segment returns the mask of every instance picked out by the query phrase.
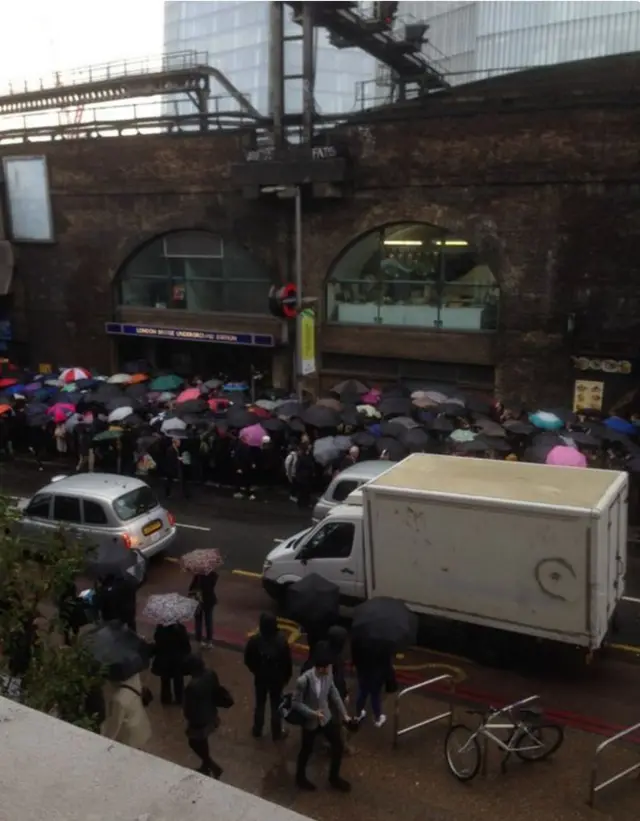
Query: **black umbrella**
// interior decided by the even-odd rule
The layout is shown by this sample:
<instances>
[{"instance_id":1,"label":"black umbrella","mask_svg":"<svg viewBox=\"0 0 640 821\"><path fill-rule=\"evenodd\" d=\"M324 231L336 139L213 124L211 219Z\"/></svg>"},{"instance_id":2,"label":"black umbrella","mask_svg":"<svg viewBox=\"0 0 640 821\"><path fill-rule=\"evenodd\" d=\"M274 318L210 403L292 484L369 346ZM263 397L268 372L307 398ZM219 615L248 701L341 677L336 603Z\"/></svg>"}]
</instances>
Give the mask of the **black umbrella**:
<instances>
[{"instance_id":1,"label":"black umbrella","mask_svg":"<svg viewBox=\"0 0 640 821\"><path fill-rule=\"evenodd\" d=\"M37 414L35 415L31 415L26 417L26 422L29 427L39 427L47 425L51 421L51 417L50 417L45 414Z\"/></svg>"},{"instance_id":2,"label":"black umbrella","mask_svg":"<svg viewBox=\"0 0 640 821\"><path fill-rule=\"evenodd\" d=\"M409 610L403 602L392 598L381 597L371 599L355 608L351 631L351 640L374 645L393 651L415 644L417 639L418 621L416 615Z\"/></svg>"},{"instance_id":3,"label":"black umbrella","mask_svg":"<svg viewBox=\"0 0 640 821\"><path fill-rule=\"evenodd\" d=\"M103 382L93 391L91 391L90 396L96 401L101 402L105 402L110 399L115 397L122 396L122 391L119 385Z\"/></svg>"},{"instance_id":4,"label":"black umbrella","mask_svg":"<svg viewBox=\"0 0 640 821\"><path fill-rule=\"evenodd\" d=\"M209 408L207 402L201 399L195 399L189 400L177 404L176 409L179 416L182 417L186 414L196 414L206 412Z\"/></svg>"},{"instance_id":5,"label":"black umbrella","mask_svg":"<svg viewBox=\"0 0 640 821\"><path fill-rule=\"evenodd\" d=\"M354 379L350 379L342 382L332 388L332 392L337 393L340 397L344 397L345 395L358 397L368 392L368 387L363 383Z\"/></svg>"},{"instance_id":6,"label":"black umbrella","mask_svg":"<svg viewBox=\"0 0 640 821\"><path fill-rule=\"evenodd\" d=\"M585 432L577 431L571 431L569 435L576 445L587 447L593 447L593 448L601 446L602 441L596 437Z\"/></svg>"},{"instance_id":7,"label":"black umbrella","mask_svg":"<svg viewBox=\"0 0 640 821\"><path fill-rule=\"evenodd\" d=\"M410 398L404 397L385 397L380 402L377 408L381 415L386 417L399 416L410 416L413 408Z\"/></svg>"},{"instance_id":8,"label":"black umbrella","mask_svg":"<svg viewBox=\"0 0 640 821\"><path fill-rule=\"evenodd\" d=\"M303 412L301 416L303 422L308 425L319 428L334 428L338 426L340 422L340 414L333 409L318 405L314 405Z\"/></svg>"},{"instance_id":9,"label":"black umbrella","mask_svg":"<svg viewBox=\"0 0 640 821\"><path fill-rule=\"evenodd\" d=\"M122 420L120 424L131 428L138 427L144 424L143 418L134 413L133 413L128 416Z\"/></svg>"},{"instance_id":10,"label":"black umbrella","mask_svg":"<svg viewBox=\"0 0 640 821\"><path fill-rule=\"evenodd\" d=\"M408 455L408 449L404 444L394 438L388 437L381 437L376 440L375 445L379 454L386 452L388 455L390 461L400 461Z\"/></svg>"},{"instance_id":11,"label":"black umbrella","mask_svg":"<svg viewBox=\"0 0 640 821\"><path fill-rule=\"evenodd\" d=\"M421 452L428 448L432 443L431 437L429 435L423 428L412 428L410 429L405 429L399 438L401 443L411 452Z\"/></svg>"},{"instance_id":12,"label":"black umbrella","mask_svg":"<svg viewBox=\"0 0 640 821\"><path fill-rule=\"evenodd\" d=\"M85 573L88 578L97 580L111 575L123 578L133 578L128 572L137 566L139 561L137 553L118 544L102 544L96 549L89 551L86 562Z\"/></svg>"},{"instance_id":13,"label":"black umbrella","mask_svg":"<svg viewBox=\"0 0 640 821\"><path fill-rule=\"evenodd\" d=\"M466 408L476 414L480 414L485 415L491 413L491 402L477 397L470 396L466 399L465 404Z\"/></svg>"},{"instance_id":14,"label":"black umbrella","mask_svg":"<svg viewBox=\"0 0 640 821\"><path fill-rule=\"evenodd\" d=\"M507 432L507 433L515 435L528 435L534 432L537 429L532 425L525 422L514 420L504 422L503 426Z\"/></svg>"},{"instance_id":15,"label":"black umbrella","mask_svg":"<svg viewBox=\"0 0 640 821\"><path fill-rule=\"evenodd\" d=\"M358 411L356 405L350 405L343 408L340 415L343 423L348 426L355 427L361 423L363 416Z\"/></svg>"},{"instance_id":16,"label":"black umbrella","mask_svg":"<svg viewBox=\"0 0 640 821\"><path fill-rule=\"evenodd\" d=\"M118 622L110 622L91 629L84 634L81 640L95 660L104 670L106 677L112 681L124 681L145 670L149 667L149 648L145 641L127 627Z\"/></svg>"},{"instance_id":17,"label":"black umbrella","mask_svg":"<svg viewBox=\"0 0 640 821\"><path fill-rule=\"evenodd\" d=\"M137 403L134 397L126 397L119 395L106 399L105 403L106 409L110 412L122 407L134 407Z\"/></svg>"},{"instance_id":18,"label":"black umbrella","mask_svg":"<svg viewBox=\"0 0 640 821\"><path fill-rule=\"evenodd\" d=\"M380 431L382 436L396 438L394 439L399 439L408 428L405 426L395 423L392 421L384 421L380 423Z\"/></svg>"},{"instance_id":19,"label":"black umbrella","mask_svg":"<svg viewBox=\"0 0 640 821\"><path fill-rule=\"evenodd\" d=\"M632 459L625 463L624 467L628 472L633 473L640 473L640 458L637 457Z\"/></svg>"},{"instance_id":20,"label":"black umbrella","mask_svg":"<svg viewBox=\"0 0 640 821\"><path fill-rule=\"evenodd\" d=\"M367 431L360 431L353 436L352 439L353 444L358 446L358 447L367 449L375 446L376 441L376 437L372 434Z\"/></svg>"},{"instance_id":21,"label":"black umbrella","mask_svg":"<svg viewBox=\"0 0 640 821\"><path fill-rule=\"evenodd\" d=\"M130 385L125 388L125 396L130 397L143 401L146 397L148 390L146 383L139 383Z\"/></svg>"},{"instance_id":22,"label":"black umbrella","mask_svg":"<svg viewBox=\"0 0 640 821\"><path fill-rule=\"evenodd\" d=\"M542 464L545 464L548 455L553 448L558 445L548 444L541 444L533 445L525 450L523 457L524 461Z\"/></svg>"},{"instance_id":23,"label":"black umbrella","mask_svg":"<svg viewBox=\"0 0 640 821\"><path fill-rule=\"evenodd\" d=\"M459 417L465 415L466 411L464 405L454 402L446 402L437 406L437 413L452 417Z\"/></svg>"},{"instance_id":24,"label":"black umbrella","mask_svg":"<svg viewBox=\"0 0 640 821\"><path fill-rule=\"evenodd\" d=\"M41 416L47 413L48 408L47 404L35 402L26 405L25 409L25 413L28 418L34 416Z\"/></svg>"},{"instance_id":25,"label":"black umbrella","mask_svg":"<svg viewBox=\"0 0 640 821\"><path fill-rule=\"evenodd\" d=\"M512 448L510 444L503 438L489 436L482 434L478 438L488 445L489 449L494 451L506 453L511 452Z\"/></svg>"},{"instance_id":26,"label":"black umbrella","mask_svg":"<svg viewBox=\"0 0 640 821\"><path fill-rule=\"evenodd\" d=\"M297 401L293 400L284 402L277 407L276 412L278 416L287 417L299 416L304 410L304 405Z\"/></svg>"},{"instance_id":27,"label":"black umbrella","mask_svg":"<svg viewBox=\"0 0 640 821\"><path fill-rule=\"evenodd\" d=\"M235 428L242 428L250 426L261 421L259 417L242 407L238 406L231 406L227 413L226 420L229 426Z\"/></svg>"},{"instance_id":28,"label":"black umbrella","mask_svg":"<svg viewBox=\"0 0 640 821\"><path fill-rule=\"evenodd\" d=\"M287 423L289 428L295 433L299 433L301 434L305 433L305 426L302 420L297 418L293 418L295 419L290 419Z\"/></svg>"},{"instance_id":29,"label":"black umbrella","mask_svg":"<svg viewBox=\"0 0 640 821\"><path fill-rule=\"evenodd\" d=\"M340 598L340 591L338 586L316 573L311 573L299 581L294 583L288 588L286 596L286 610L291 619L305 625L310 623L329 622L337 618L339 614Z\"/></svg>"},{"instance_id":30,"label":"black umbrella","mask_svg":"<svg viewBox=\"0 0 640 821\"><path fill-rule=\"evenodd\" d=\"M443 433L451 433L454 429L454 425L450 420L443 416L438 416L430 422L426 424L428 428L436 432Z\"/></svg>"},{"instance_id":31,"label":"black umbrella","mask_svg":"<svg viewBox=\"0 0 640 821\"><path fill-rule=\"evenodd\" d=\"M284 420L276 418L269 418L265 419L260 423L267 432L275 434L284 432L287 428L287 424Z\"/></svg>"},{"instance_id":32,"label":"black umbrella","mask_svg":"<svg viewBox=\"0 0 640 821\"><path fill-rule=\"evenodd\" d=\"M474 440L466 441L455 445L455 451L467 453L483 453L492 449L492 445L481 437L476 437Z\"/></svg>"}]
</instances>

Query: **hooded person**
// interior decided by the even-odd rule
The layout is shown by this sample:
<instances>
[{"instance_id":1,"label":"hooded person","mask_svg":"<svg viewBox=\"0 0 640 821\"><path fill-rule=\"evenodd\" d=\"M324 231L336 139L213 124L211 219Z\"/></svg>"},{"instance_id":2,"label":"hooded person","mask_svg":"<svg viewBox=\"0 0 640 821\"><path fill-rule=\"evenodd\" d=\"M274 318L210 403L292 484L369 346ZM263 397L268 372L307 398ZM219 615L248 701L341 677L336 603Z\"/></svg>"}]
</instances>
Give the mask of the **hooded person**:
<instances>
[{"instance_id":1,"label":"hooded person","mask_svg":"<svg viewBox=\"0 0 640 821\"><path fill-rule=\"evenodd\" d=\"M279 709L283 696L283 691L292 676L292 661L290 648L285 634L278 629L276 616L266 613L261 615L259 631L250 638L245 648L244 659L245 664L254 677L255 705L252 733L255 738L261 737L264 725L267 697L270 705L271 733L274 741L284 737Z\"/></svg>"}]
</instances>

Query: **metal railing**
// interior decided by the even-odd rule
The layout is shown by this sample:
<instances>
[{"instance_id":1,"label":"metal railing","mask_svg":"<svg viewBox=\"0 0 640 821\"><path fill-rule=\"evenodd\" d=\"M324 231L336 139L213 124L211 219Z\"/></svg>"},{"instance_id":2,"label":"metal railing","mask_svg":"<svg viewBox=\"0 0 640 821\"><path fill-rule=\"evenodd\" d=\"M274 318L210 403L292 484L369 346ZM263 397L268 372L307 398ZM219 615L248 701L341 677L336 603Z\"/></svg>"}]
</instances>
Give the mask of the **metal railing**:
<instances>
[{"instance_id":1,"label":"metal railing","mask_svg":"<svg viewBox=\"0 0 640 821\"><path fill-rule=\"evenodd\" d=\"M174 71L188 71L207 66L209 61L208 52L193 50L186 50L157 56L148 56L140 58L130 58L54 72L44 76L10 82L5 87L0 89L0 95L20 94L43 91L83 84L96 83L123 78Z\"/></svg>"},{"instance_id":2,"label":"metal railing","mask_svg":"<svg viewBox=\"0 0 640 821\"><path fill-rule=\"evenodd\" d=\"M615 735L607 739L597 747L593 758L591 770L590 781L588 804L593 808L597 793L628 775L640 770L640 761L635 764L630 766L604 781L598 783L598 771L599 757L602 752L613 743L622 739L640 730L640 722L619 732Z\"/></svg>"},{"instance_id":3,"label":"metal railing","mask_svg":"<svg viewBox=\"0 0 640 821\"><path fill-rule=\"evenodd\" d=\"M448 674L444 674L434 678L421 682L403 689L396 694L394 709L393 732L393 745L395 749L398 745L400 736L404 735L424 727L443 720L448 719L449 726L451 726L453 717L454 706L455 682L452 675ZM449 709L445 712L439 714L404 728L400 728L400 707L402 699L411 693L432 686L442 682L447 682L449 686Z\"/></svg>"}]
</instances>

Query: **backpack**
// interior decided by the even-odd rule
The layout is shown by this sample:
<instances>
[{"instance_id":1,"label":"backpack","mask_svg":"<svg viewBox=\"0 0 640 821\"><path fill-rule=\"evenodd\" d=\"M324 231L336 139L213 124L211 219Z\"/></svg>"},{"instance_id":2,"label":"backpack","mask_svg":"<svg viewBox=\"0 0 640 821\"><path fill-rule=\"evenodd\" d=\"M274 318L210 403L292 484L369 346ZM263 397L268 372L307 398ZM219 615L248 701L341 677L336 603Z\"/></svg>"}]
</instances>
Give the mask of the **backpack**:
<instances>
[{"instance_id":1,"label":"backpack","mask_svg":"<svg viewBox=\"0 0 640 821\"><path fill-rule=\"evenodd\" d=\"M272 639L265 639L261 637L258 650L259 670L258 674L268 679L276 678L281 658L282 644L287 639L280 633Z\"/></svg>"}]
</instances>

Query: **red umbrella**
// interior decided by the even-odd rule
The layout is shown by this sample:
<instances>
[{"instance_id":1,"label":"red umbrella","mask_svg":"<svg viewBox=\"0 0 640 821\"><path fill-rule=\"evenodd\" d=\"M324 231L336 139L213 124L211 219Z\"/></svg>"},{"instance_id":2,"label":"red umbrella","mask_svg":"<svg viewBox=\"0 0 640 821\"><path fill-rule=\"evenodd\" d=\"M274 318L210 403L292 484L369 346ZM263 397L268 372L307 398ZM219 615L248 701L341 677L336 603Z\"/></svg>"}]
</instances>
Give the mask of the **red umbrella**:
<instances>
[{"instance_id":1,"label":"red umbrella","mask_svg":"<svg viewBox=\"0 0 640 821\"><path fill-rule=\"evenodd\" d=\"M18 380L13 378L1 378L0 381L0 388L5 388L18 384Z\"/></svg>"}]
</instances>

